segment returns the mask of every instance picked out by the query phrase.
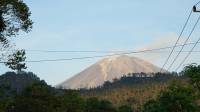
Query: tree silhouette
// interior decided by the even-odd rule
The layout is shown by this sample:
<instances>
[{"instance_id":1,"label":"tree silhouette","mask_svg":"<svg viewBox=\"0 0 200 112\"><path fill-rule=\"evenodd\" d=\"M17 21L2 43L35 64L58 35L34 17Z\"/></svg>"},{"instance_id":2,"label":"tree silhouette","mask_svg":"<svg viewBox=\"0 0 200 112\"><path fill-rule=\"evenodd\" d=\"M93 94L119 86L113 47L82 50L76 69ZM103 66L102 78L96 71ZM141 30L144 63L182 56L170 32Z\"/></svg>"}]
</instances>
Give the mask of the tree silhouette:
<instances>
[{"instance_id":1,"label":"tree silhouette","mask_svg":"<svg viewBox=\"0 0 200 112\"><path fill-rule=\"evenodd\" d=\"M21 72L22 69L26 69L27 68L25 63L24 62L26 58L25 55L25 50L17 50L16 52L11 55L8 56L8 61L4 64L13 70L17 70L18 73Z\"/></svg>"},{"instance_id":2,"label":"tree silhouette","mask_svg":"<svg viewBox=\"0 0 200 112\"><path fill-rule=\"evenodd\" d=\"M4 45L1 47L8 47L9 44L8 37L15 36L21 31L28 32L32 29L32 24L34 23L30 20L30 16L31 14L28 7L23 1L24 0L0 0L0 44Z\"/></svg>"},{"instance_id":3,"label":"tree silhouette","mask_svg":"<svg viewBox=\"0 0 200 112\"><path fill-rule=\"evenodd\" d=\"M184 69L184 74L190 78L189 83L190 81L191 86L192 85L200 91L200 65L194 64L193 64L186 66Z\"/></svg>"}]
</instances>

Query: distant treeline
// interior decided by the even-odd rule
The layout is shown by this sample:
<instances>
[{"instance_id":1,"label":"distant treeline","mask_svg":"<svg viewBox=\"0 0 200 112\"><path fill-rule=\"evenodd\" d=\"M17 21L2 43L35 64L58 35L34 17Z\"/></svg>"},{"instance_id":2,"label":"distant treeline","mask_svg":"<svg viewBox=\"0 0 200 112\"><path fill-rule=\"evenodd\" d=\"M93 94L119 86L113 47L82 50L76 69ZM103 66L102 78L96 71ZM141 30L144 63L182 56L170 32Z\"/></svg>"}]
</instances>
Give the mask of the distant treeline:
<instances>
[{"instance_id":1,"label":"distant treeline","mask_svg":"<svg viewBox=\"0 0 200 112\"><path fill-rule=\"evenodd\" d=\"M123 86L131 87L145 84L154 83L164 83L170 80L177 79L186 79L186 76L183 74L179 74L175 72L168 72L166 73L130 73L126 75L124 75L120 78L118 79L116 78L111 81L105 81L103 85L101 86L95 87L97 88L92 88L88 89L84 88L79 89L80 92L95 91L102 90L106 90L110 89L119 88Z\"/></svg>"}]
</instances>

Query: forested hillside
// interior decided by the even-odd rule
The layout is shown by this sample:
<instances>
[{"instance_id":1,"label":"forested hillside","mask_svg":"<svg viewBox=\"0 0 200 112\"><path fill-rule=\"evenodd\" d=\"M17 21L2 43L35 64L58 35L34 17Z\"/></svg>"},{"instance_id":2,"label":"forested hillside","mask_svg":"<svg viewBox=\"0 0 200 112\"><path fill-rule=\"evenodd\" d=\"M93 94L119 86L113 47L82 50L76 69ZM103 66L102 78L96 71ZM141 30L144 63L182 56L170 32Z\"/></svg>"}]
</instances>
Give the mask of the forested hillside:
<instances>
[{"instance_id":1,"label":"forested hillside","mask_svg":"<svg viewBox=\"0 0 200 112\"><path fill-rule=\"evenodd\" d=\"M158 73L152 74L150 75L154 77L148 77L148 74L142 73L133 73L125 76L119 79L116 79L112 82L108 82L110 81L105 82L103 86L97 88L85 89L81 89L80 91L81 95L87 98L90 97L96 97L100 99L105 99L110 101L116 106L124 104L125 105L130 105L137 110L141 110L140 109L145 102L153 98L156 98L160 91L164 90L167 86L168 84L174 80L179 80L183 82L185 82L187 78L185 77L187 76L178 76L178 74L176 73Z\"/></svg>"},{"instance_id":2,"label":"forested hillside","mask_svg":"<svg viewBox=\"0 0 200 112\"><path fill-rule=\"evenodd\" d=\"M40 80L40 78L35 75L35 74L31 72L25 73L27 72L22 72L18 74L19 73L12 72L8 72L0 76L0 86L2 87L9 88L13 91L18 92L20 92L27 87L33 84L34 83L39 82Z\"/></svg>"},{"instance_id":3,"label":"forested hillside","mask_svg":"<svg viewBox=\"0 0 200 112\"><path fill-rule=\"evenodd\" d=\"M0 76L4 83L5 84L1 83L0 88L0 112L199 112L199 94L200 80L199 76L200 72L200 65L191 65L186 67L182 73L184 75L179 76L175 73L160 74L159 72L152 77L143 77L147 74L142 73L137 75L133 74L129 74L129 76L116 79L112 82L107 82L101 87L89 89L71 90L57 89L48 85L31 73L24 72L23 74L15 73L10 72L5 75ZM17 81L21 80L19 84L15 86L14 82L19 82Z\"/></svg>"}]
</instances>

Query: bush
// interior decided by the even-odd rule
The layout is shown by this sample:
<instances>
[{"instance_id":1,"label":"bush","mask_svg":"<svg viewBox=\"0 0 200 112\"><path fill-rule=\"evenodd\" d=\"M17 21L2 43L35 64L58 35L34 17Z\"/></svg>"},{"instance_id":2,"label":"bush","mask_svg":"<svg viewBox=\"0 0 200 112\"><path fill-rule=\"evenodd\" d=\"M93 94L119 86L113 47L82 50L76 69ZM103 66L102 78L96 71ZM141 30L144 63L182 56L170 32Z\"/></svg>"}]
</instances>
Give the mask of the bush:
<instances>
[{"instance_id":1,"label":"bush","mask_svg":"<svg viewBox=\"0 0 200 112\"><path fill-rule=\"evenodd\" d=\"M132 110L131 106L123 105L118 108L118 112L133 112L133 108Z\"/></svg>"},{"instance_id":2,"label":"bush","mask_svg":"<svg viewBox=\"0 0 200 112\"><path fill-rule=\"evenodd\" d=\"M197 98L196 92L195 92L193 88L188 85L184 85L183 83L177 82L172 82L167 88L166 90L162 91L156 100L152 100L147 102L144 106L144 112L196 112L198 109L198 107L196 103L195 102Z\"/></svg>"}]
</instances>

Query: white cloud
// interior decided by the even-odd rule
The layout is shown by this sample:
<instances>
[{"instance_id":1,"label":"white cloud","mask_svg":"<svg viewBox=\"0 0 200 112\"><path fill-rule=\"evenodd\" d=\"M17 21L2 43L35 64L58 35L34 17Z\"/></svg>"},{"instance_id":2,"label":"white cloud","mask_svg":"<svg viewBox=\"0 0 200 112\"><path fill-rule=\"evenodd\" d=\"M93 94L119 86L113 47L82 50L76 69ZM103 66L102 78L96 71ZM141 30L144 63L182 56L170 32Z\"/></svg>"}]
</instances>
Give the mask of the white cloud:
<instances>
[{"instance_id":1,"label":"white cloud","mask_svg":"<svg viewBox=\"0 0 200 112\"><path fill-rule=\"evenodd\" d=\"M166 47L171 46L173 46L178 38L178 35L176 33L170 32L172 33L168 33L160 36L156 38L152 41L147 44L139 46L138 48L137 46L137 50L143 50L154 49ZM134 55L136 56L149 61L157 65L158 66L162 66L162 65L172 49L166 49L162 50L156 51L151 52L141 53ZM178 45L183 43L185 39L186 38L181 38L178 43ZM175 53L171 56L174 57ZM175 49L176 51L179 49Z\"/></svg>"}]
</instances>

